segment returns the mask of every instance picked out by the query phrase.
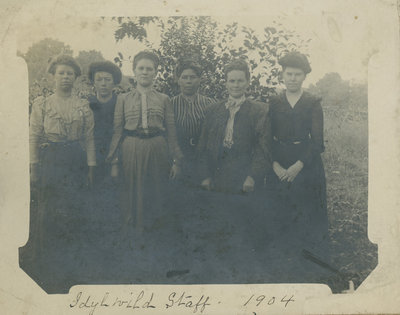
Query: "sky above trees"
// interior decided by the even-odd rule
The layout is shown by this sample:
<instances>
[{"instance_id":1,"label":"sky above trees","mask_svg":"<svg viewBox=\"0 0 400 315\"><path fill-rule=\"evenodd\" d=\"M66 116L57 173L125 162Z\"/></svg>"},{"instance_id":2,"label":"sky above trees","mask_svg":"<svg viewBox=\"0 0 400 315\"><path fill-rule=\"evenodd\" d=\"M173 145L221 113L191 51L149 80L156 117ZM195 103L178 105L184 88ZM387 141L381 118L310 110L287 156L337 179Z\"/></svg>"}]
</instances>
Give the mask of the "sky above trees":
<instances>
[{"instance_id":1,"label":"sky above trees","mask_svg":"<svg viewBox=\"0 0 400 315\"><path fill-rule=\"evenodd\" d=\"M343 14L339 19L335 16L322 19L321 16L300 16L296 18L281 16L257 16L253 18L245 17L218 17L218 21L222 24L237 22L242 26L246 26L254 29L256 33L261 34L264 28L272 25L274 21L283 25L286 29L295 31L305 40L310 39L308 50L313 70L309 75L306 85L316 82L329 72L338 72L343 79L358 82L366 82L368 59L372 52L368 48L368 28L366 22L359 18ZM18 50L24 53L35 43L46 38L56 39L70 46L74 52L95 50L101 52L105 59L113 60L120 52L125 56L133 55L146 47L138 41L129 38L116 42L114 34L118 27L118 23L110 19L92 18L82 18L74 17L53 23L46 19L38 19L27 27L22 26L18 32L17 43ZM150 26L148 30L148 37L156 43L160 36L158 29ZM125 63L122 68L124 75L132 76L130 64ZM356 41L357 45L350 45Z\"/></svg>"}]
</instances>

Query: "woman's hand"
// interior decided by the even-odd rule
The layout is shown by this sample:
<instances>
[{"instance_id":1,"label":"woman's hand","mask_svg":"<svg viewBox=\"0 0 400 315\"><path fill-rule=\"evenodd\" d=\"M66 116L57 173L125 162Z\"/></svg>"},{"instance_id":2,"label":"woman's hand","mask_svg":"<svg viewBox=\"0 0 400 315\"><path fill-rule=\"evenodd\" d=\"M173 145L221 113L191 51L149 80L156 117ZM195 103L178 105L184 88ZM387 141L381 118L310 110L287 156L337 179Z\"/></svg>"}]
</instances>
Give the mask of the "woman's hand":
<instances>
[{"instance_id":1,"label":"woman's hand","mask_svg":"<svg viewBox=\"0 0 400 315\"><path fill-rule=\"evenodd\" d=\"M243 187L243 191L246 192L253 192L254 190L255 181L254 180L251 176L247 176L247 177L244 182Z\"/></svg>"},{"instance_id":2,"label":"woman's hand","mask_svg":"<svg viewBox=\"0 0 400 315\"><path fill-rule=\"evenodd\" d=\"M286 172L287 174L287 181L289 182L293 182L296 177L300 172L303 169L304 165L299 159L298 161L288 168Z\"/></svg>"},{"instance_id":3,"label":"woman's hand","mask_svg":"<svg viewBox=\"0 0 400 315\"><path fill-rule=\"evenodd\" d=\"M170 178L174 180L175 180L180 173L180 169L178 165L174 164L173 165L171 168L170 173Z\"/></svg>"},{"instance_id":4,"label":"woman's hand","mask_svg":"<svg viewBox=\"0 0 400 315\"><path fill-rule=\"evenodd\" d=\"M204 179L201 183L201 187L206 190L211 190L211 178L208 178Z\"/></svg>"},{"instance_id":5,"label":"woman's hand","mask_svg":"<svg viewBox=\"0 0 400 315\"><path fill-rule=\"evenodd\" d=\"M287 174L287 170L282 167L278 162L274 161L272 166L275 173L280 180L281 181L286 180L288 176Z\"/></svg>"},{"instance_id":6,"label":"woman's hand","mask_svg":"<svg viewBox=\"0 0 400 315\"><path fill-rule=\"evenodd\" d=\"M95 166L89 166L88 169L87 184L89 188L92 188L94 183L94 176L95 170Z\"/></svg>"}]
</instances>

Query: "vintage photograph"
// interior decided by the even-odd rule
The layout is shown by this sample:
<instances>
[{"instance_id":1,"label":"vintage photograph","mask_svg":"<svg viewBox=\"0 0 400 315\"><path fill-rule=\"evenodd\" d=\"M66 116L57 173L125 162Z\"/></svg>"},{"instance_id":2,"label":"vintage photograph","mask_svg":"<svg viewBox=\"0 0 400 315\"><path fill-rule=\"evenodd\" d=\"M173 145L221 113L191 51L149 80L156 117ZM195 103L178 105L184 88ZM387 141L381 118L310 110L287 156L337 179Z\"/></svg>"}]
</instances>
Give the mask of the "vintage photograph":
<instances>
[{"instance_id":1,"label":"vintage photograph","mask_svg":"<svg viewBox=\"0 0 400 315\"><path fill-rule=\"evenodd\" d=\"M364 44L349 45L354 39L338 26L338 19L361 30L368 23L355 16L342 17L327 13L322 24L320 16L255 16L251 19L238 16L136 16L85 18L72 17L55 23L43 19L19 31L17 39L18 56L26 62L29 80L29 102L25 105L29 118L29 158L30 179L29 240L19 250L19 267L48 294L66 294L72 286L82 284L239 284L314 283L327 284L334 294L357 289L378 264L378 247L368 240L368 50Z\"/></svg>"}]
</instances>

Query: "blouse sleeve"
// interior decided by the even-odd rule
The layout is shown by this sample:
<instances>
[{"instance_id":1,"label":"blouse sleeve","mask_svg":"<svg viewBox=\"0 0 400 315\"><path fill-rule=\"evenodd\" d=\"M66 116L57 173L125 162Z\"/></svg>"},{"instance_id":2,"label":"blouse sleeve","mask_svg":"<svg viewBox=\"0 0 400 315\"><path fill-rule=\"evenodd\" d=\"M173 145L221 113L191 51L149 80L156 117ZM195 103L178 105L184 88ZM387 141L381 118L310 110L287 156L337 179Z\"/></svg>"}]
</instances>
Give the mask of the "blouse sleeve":
<instances>
[{"instance_id":1,"label":"blouse sleeve","mask_svg":"<svg viewBox=\"0 0 400 315\"><path fill-rule=\"evenodd\" d=\"M271 121L268 108L269 110L268 104L263 104L260 111L256 112L255 135L256 139L252 162L251 167L250 175L257 181L267 173L271 167L271 144L272 140Z\"/></svg>"},{"instance_id":2,"label":"blouse sleeve","mask_svg":"<svg viewBox=\"0 0 400 315\"><path fill-rule=\"evenodd\" d=\"M178 141L176 134L175 120L174 111L172 106L173 106L169 97L166 97L164 103L164 110L165 128L167 131L168 146L170 154L174 160L178 161L179 162L183 157L183 155L181 149L179 148Z\"/></svg>"},{"instance_id":3,"label":"blouse sleeve","mask_svg":"<svg viewBox=\"0 0 400 315\"><path fill-rule=\"evenodd\" d=\"M40 97L34 100L32 107L32 111L30 117L30 126L29 130L30 130L29 136L30 152L30 164L34 164L39 162L39 146L43 139L44 127L43 123L44 121L44 98Z\"/></svg>"},{"instance_id":4,"label":"blouse sleeve","mask_svg":"<svg viewBox=\"0 0 400 315\"><path fill-rule=\"evenodd\" d=\"M300 158L304 165L308 165L312 163L314 156L321 154L325 149L324 145L323 130L324 129L323 124L323 113L320 101L317 101L314 105L311 111L311 123L310 142L307 148Z\"/></svg>"},{"instance_id":5,"label":"blouse sleeve","mask_svg":"<svg viewBox=\"0 0 400 315\"><path fill-rule=\"evenodd\" d=\"M114 115L113 130L113 134L110 146L110 150L108 154L107 159L109 161L113 160L115 162L117 158L116 152L120 142L122 135L124 127L124 105L125 99L126 98L121 95L117 97L117 101L115 107Z\"/></svg>"},{"instance_id":6,"label":"blouse sleeve","mask_svg":"<svg viewBox=\"0 0 400 315\"><path fill-rule=\"evenodd\" d=\"M93 113L90 109L89 107L89 103L85 103L84 106L85 123L84 130L84 134L85 146L87 157L87 162L88 166L96 166L96 155L94 137L94 118Z\"/></svg>"},{"instance_id":7,"label":"blouse sleeve","mask_svg":"<svg viewBox=\"0 0 400 315\"><path fill-rule=\"evenodd\" d=\"M271 144L270 149L271 163L271 167L273 161L278 161L279 159L277 155L276 156L275 143L273 139L276 137L275 131L276 132L273 125L275 123L276 125L276 119L275 112L276 114L277 105L280 101L278 97L274 95L273 97L272 95L269 101L269 111L268 113L270 121L271 127Z\"/></svg>"},{"instance_id":8,"label":"blouse sleeve","mask_svg":"<svg viewBox=\"0 0 400 315\"><path fill-rule=\"evenodd\" d=\"M210 127L209 123L212 118L214 106L210 106L207 111L207 113L203 122L200 135L198 144L196 148L197 164L197 168L198 173L202 180L213 176L209 166L209 156L207 148Z\"/></svg>"},{"instance_id":9,"label":"blouse sleeve","mask_svg":"<svg viewBox=\"0 0 400 315\"><path fill-rule=\"evenodd\" d=\"M205 115L207 115L207 114L210 110L211 109L213 108L214 104L218 103L217 102L216 100L212 98L208 98L207 100L207 104L205 110Z\"/></svg>"},{"instance_id":10,"label":"blouse sleeve","mask_svg":"<svg viewBox=\"0 0 400 315\"><path fill-rule=\"evenodd\" d=\"M177 140L175 121L174 115L173 106L169 98L165 96L164 107L164 112L165 126L167 133L167 138L169 150L171 157L175 160L179 162L183 157L183 155L179 147Z\"/></svg>"}]
</instances>

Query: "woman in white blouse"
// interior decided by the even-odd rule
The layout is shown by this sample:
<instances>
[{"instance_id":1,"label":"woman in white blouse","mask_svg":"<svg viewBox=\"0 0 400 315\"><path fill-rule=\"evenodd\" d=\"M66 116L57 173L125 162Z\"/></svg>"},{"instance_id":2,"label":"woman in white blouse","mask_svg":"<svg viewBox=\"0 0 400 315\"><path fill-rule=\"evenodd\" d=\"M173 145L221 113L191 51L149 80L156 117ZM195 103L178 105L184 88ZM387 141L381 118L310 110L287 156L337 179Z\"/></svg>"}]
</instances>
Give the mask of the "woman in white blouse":
<instances>
[{"instance_id":1,"label":"woman in white blouse","mask_svg":"<svg viewBox=\"0 0 400 315\"><path fill-rule=\"evenodd\" d=\"M31 183L38 188L38 204L35 216L32 220L31 233L36 254L45 248L59 246L59 241L67 242L80 236L76 233L81 227L80 217L87 207L84 203L83 192L87 184L91 185L93 181L93 173L96 162L95 148L93 135L94 121L93 116L87 101L79 98L72 93L74 81L81 73L80 67L72 57L67 55L59 55L52 59L47 70L53 75L55 84L55 93L48 97L38 97L34 102L30 119L30 153Z\"/></svg>"}]
</instances>

